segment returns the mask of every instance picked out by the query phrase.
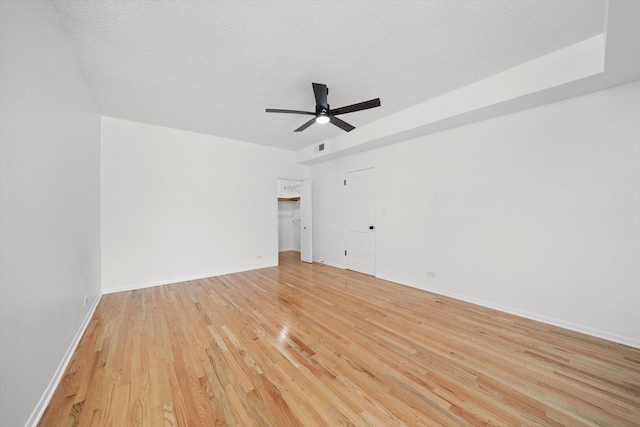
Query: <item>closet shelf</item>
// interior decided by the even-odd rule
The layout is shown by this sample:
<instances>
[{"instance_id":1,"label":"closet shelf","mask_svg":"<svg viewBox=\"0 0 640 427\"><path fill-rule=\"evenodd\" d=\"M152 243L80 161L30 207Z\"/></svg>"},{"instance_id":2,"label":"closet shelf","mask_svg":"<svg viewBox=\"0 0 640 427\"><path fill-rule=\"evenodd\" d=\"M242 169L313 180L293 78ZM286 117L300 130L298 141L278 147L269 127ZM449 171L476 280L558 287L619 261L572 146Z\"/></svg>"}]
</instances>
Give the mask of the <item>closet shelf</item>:
<instances>
[{"instance_id":1,"label":"closet shelf","mask_svg":"<svg viewBox=\"0 0 640 427\"><path fill-rule=\"evenodd\" d=\"M300 200L300 197L294 197L288 198L280 197L279 196L278 201L296 201Z\"/></svg>"}]
</instances>

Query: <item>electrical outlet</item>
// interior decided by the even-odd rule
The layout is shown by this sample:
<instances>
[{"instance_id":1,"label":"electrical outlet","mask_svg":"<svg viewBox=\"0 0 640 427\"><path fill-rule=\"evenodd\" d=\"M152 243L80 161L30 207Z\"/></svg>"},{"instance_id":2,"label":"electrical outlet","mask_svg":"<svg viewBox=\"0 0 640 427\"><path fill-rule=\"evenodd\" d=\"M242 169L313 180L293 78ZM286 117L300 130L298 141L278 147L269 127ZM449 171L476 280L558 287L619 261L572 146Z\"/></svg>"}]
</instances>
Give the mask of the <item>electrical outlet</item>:
<instances>
[{"instance_id":1,"label":"electrical outlet","mask_svg":"<svg viewBox=\"0 0 640 427\"><path fill-rule=\"evenodd\" d=\"M427 277L433 279L437 278L436 277L436 273L431 271L427 271Z\"/></svg>"}]
</instances>

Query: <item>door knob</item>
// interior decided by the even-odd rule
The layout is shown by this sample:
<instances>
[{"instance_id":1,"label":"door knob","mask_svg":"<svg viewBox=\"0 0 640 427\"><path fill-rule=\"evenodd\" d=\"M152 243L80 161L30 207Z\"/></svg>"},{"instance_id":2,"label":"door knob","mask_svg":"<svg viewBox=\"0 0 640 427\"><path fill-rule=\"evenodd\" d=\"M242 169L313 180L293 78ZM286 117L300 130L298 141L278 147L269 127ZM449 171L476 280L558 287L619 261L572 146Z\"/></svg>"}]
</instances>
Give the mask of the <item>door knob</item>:
<instances>
[{"instance_id":1,"label":"door knob","mask_svg":"<svg viewBox=\"0 0 640 427\"><path fill-rule=\"evenodd\" d=\"M374 226L372 225L368 227L370 228L368 229L373 230L374 228Z\"/></svg>"}]
</instances>

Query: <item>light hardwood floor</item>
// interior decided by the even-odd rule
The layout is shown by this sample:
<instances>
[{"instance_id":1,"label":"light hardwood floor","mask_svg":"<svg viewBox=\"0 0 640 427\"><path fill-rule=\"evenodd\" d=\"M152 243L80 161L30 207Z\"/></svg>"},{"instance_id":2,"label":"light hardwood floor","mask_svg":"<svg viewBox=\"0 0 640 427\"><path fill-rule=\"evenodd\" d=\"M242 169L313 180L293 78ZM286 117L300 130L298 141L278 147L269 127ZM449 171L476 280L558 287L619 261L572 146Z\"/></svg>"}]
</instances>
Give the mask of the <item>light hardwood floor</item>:
<instances>
[{"instance_id":1,"label":"light hardwood floor","mask_svg":"<svg viewBox=\"0 0 640 427\"><path fill-rule=\"evenodd\" d=\"M322 265L301 263L296 252L281 253L281 266L104 296L40 424L44 426L191 426L438 425L520 425L613 426L640 425L640 350L628 347L367 276Z\"/></svg>"}]
</instances>

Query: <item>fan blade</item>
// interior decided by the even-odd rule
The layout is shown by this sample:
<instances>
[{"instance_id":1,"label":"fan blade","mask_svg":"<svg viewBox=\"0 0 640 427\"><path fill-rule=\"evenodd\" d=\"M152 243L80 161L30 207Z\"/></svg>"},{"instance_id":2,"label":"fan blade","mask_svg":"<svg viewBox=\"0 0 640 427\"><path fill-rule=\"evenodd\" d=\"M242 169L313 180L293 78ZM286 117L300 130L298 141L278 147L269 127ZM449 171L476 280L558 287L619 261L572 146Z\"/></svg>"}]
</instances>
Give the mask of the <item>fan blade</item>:
<instances>
[{"instance_id":1,"label":"fan blade","mask_svg":"<svg viewBox=\"0 0 640 427\"><path fill-rule=\"evenodd\" d=\"M267 107L266 112L277 113L283 113L300 114L311 115L315 115L315 113L314 112L310 112L297 110L293 110L275 109L268 108Z\"/></svg>"},{"instance_id":2,"label":"fan blade","mask_svg":"<svg viewBox=\"0 0 640 427\"><path fill-rule=\"evenodd\" d=\"M381 105L379 97L371 100L355 104L334 109L330 110L332 115L336 115L348 113L378 107Z\"/></svg>"},{"instance_id":3,"label":"fan blade","mask_svg":"<svg viewBox=\"0 0 640 427\"><path fill-rule=\"evenodd\" d=\"M328 110L327 98L328 90L326 85L324 84L312 83L314 93L316 101L316 105L326 110Z\"/></svg>"},{"instance_id":4,"label":"fan blade","mask_svg":"<svg viewBox=\"0 0 640 427\"><path fill-rule=\"evenodd\" d=\"M304 130L313 124L316 120L315 116L314 118L310 120L295 130L293 131L296 132L300 132Z\"/></svg>"},{"instance_id":5,"label":"fan blade","mask_svg":"<svg viewBox=\"0 0 640 427\"><path fill-rule=\"evenodd\" d=\"M335 117L331 117L330 120L331 123L347 132L349 132L354 129L356 128L340 119Z\"/></svg>"}]
</instances>

